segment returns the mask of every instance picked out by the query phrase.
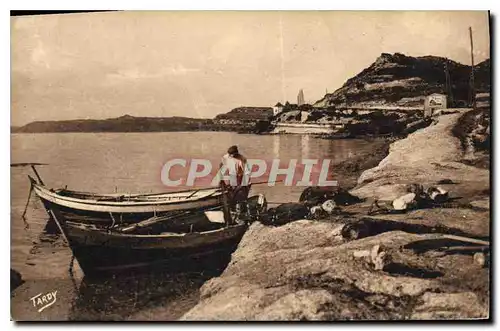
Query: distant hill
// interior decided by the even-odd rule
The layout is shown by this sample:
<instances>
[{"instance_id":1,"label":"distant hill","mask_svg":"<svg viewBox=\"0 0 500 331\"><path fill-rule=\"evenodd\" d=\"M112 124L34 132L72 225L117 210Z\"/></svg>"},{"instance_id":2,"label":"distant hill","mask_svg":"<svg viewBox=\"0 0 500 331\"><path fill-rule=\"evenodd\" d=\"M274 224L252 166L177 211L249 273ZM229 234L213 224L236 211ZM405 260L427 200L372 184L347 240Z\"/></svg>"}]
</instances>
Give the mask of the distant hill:
<instances>
[{"instance_id":1,"label":"distant hill","mask_svg":"<svg viewBox=\"0 0 500 331\"><path fill-rule=\"evenodd\" d=\"M104 119L100 120L92 119L63 120L59 121L36 121L20 127L16 126L11 126L11 133L37 133L60 132L161 132L184 131L227 131L246 132L250 133L255 131L255 126L261 117L267 119L269 114L272 114L272 108L248 107L242 107L225 114L221 114L217 116L218 120L212 119L193 118L183 117L137 117L126 115L116 118Z\"/></svg>"},{"instance_id":2,"label":"distant hill","mask_svg":"<svg viewBox=\"0 0 500 331\"><path fill-rule=\"evenodd\" d=\"M239 107L232 109L229 113L220 114L215 117L215 120L225 120L246 121L251 121L268 120L273 115L273 111L272 107Z\"/></svg>"},{"instance_id":3,"label":"distant hill","mask_svg":"<svg viewBox=\"0 0 500 331\"><path fill-rule=\"evenodd\" d=\"M442 57L431 56L413 57L398 53L392 54L382 53L375 62L355 76L347 80L343 86L334 92L326 95L315 103L314 107L326 107L330 106L341 107L383 107L414 107L423 104L424 97L433 93L446 93L445 63L448 67L452 93L454 100L467 103L469 96L469 83L471 67ZM475 66L475 86L478 93L490 91L490 61L489 59Z\"/></svg>"},{"instance_id":4,"label":"distant hill","mask_svg":"<svg viewBox=\"0 0 500 331\"><path fill-rule=\"evenodd\" d=\"M54 132L148 132L173 131L214 130L213 120L181 117L137 117L125 115L121 117L101 120L87 119L56 121L39 121L33 122L21 127L12 127L10 132L17 133L31 133Z\"/></svg>"}]
</instances>

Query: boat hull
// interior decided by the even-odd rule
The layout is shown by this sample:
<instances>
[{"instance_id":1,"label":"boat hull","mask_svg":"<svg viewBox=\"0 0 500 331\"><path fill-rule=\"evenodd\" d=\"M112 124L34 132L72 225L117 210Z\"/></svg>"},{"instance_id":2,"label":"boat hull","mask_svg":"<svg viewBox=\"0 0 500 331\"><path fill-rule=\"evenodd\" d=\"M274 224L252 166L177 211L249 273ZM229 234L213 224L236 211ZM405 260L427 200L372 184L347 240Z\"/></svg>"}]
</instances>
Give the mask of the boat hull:
<instances>
[{"instance_id":1,"label":"boat hull","mask_svg":"<svg viewBox=\"0 0 500 331\"><path fill-rule=\"evenodd\" d=\"M205 231L186 233L170 233L154 235L143 235L127 234L88 228L84 225L70 222L61 222L60 213L56 220L64 232L66 238L85 276L98 278L118 274L158 271L158 270L174 272L201 271L225 266L229 262L231 253L235 250L247 227L245 224L238 224L227 227L222 224L211 224L212 228Z\"/></svg>"},{"instance_id":2,"label":"boat hull","mask_svg":"<svg viewBox=\"0 0 500 331\"><path fill-rule=\"evenodd\" d=\"M122 223L127 224L136 223L155 216L174 215L181 212L186 214L193 213L193 214L200 213L207 210L212 210L221 208L217 202L216 202L205 207L199 207L192 209L177 210L161 212L146 212L124 213L99 212L93 211L87 211L65 207L59 204L48 201L41 198L42 203L47 211L54 209L58 209L62 216L68 221L77 222L85 224L93 224L101 226L105 226L118 225ZM194 220L193 218L189 219L185 222L182 218L177 219L173 219L171 223L186 223L188 226L190 221Z\"/></svg>"},{"instance_id":3,"label":"boat hull","mask_svg":"<svg viewBox=\"0 0 500 331\"><path fill-rule=\"evenodd\" d=\"M105 225L110 225L118 223L134 223L155 216L161 216L170 214L211 210L222 206L222 194L217 188L150 195L135 195L124 196L125 201L119 201L120 195L98 195L95 199L91 194L68 191L74 196L59 193L36 183L32 180L33 189L44 205L47 210L56 209L61 212L66 220L85 223L95 223ZM108 201L101 200L108 199Z\"/></svg>"},{"instance_id":4,"label":"boat hull","mask_svg":"<svg viewBox=\"0 0 500 331\"><path fill-rule=\"evenodd\" d=\"M75 248L74 253L75 257L79 263L80 267L86 276L94 278L109 277L109 275L151 272L160 270L174 272L199 271L218 268L225 266L229 262L231 254L236 248L241 237L234 237L209 245L205 245L188 249L163 249L159 248L137 249L128 249L123 247L119 248L115 247L83 246Z\"/></svg>"}]
</instances>

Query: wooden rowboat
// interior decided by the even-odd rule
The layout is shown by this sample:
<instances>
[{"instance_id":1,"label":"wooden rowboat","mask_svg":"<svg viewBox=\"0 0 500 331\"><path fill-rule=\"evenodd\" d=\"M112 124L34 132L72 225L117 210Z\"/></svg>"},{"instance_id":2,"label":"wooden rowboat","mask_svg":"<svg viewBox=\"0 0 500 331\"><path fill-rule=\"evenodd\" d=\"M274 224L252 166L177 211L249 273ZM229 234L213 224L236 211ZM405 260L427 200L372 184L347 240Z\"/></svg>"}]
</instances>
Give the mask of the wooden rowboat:
<instances>
[{"instance_id":1,"label":"wooden rowboat","mask_svg":"<svg viewBox=\"0 0 500 331\"><path fill-rule=\"evenodd\" d=\"M222 191L218 188L207 188L164 193L146 194L98 194L74 191L66 189L50 189L30 176L28 176L34 191L41 200L47 210L56 208L66 220L78 222L108 225L119 223L134 223L155 216L180 213L200 211L222 207Z\"/></svg>"},{"instance_id":2,"label":"wooden rowboat","mask_svg":"<svg viewBox=\"0 0 500 331\"><path fill-rule=\"evenodd\" d=\"M41 200L50 216L54 221L86 276L93 277L126 272L130 270L149 270L159 268L173 271L190 269L205 270L227 264L231 253L236 248L250 222L258 219L267 206L265 197L261 195L249 198L244 202L246 208L230 210L226 192L219 188L211 188L152 194L97 194L60 189L47 189L33 165L30 163L38 181L29 176L32 189Z\"/></svg>"},{"instance_id":3,"label":"wooden rowboat","mask_svg":"<svg viewBox=\"0 0 500 331\"><path fill-rule=\"evenodd\" d=\"M231 253L236 247L247 228L247 223L225 223L222 211L218 221L211 220L207 217L193 217L197 221L191 223L189 227L180 226L175 222L160 222L162 226L156 229L154 234L125 233L126 227L116 226L106 230L94 225L68 221L61 214L57 209L48 209L54 219L70 247L82 270L87 277L100 277L113 274L142 271L161 270L183 271L189 269L203 270L212 267L216 264L227 263Z\"/></svg>"}]
</instances>

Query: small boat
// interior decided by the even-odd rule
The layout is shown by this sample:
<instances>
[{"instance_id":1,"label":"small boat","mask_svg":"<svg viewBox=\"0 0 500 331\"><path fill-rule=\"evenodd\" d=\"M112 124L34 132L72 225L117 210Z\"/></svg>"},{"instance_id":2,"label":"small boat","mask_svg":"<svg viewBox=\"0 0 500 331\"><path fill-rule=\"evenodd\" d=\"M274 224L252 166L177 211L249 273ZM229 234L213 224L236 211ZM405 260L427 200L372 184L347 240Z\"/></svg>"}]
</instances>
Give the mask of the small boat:
<instances>
[{"instance_id":1,"label":"small boat","mask_svg":"<svg viewBox=\"0 0 500 331\"><path fill-rule=\"evenodd\" d=\"M174 192L147 194L99 194L61 189L49 189L40 181L28 176L34 191L41 200L47 210L56 208L66 220L78 222L105 225L113 225L117 223L132 223L156 216L167 215L174 216L179 213L187 213L222 208L222 192L220 188L210 188L196 189Z\"/></svg>"},{"instance_id":2,"label":"small boat","mask_svg":"<svg viewBox=\"0 0 500 331\"><path fill-rule=\"evenodd\" d=\"M60 232L71 249L86 277L98 277L131 271L156 269L176 271L189 269L202 270L216 266L224 266L229 262L230 254L234 251L250 223L258 219L267 210L267 202L262 194L252 197L233 205L228 202L228 192L220 188L207 188L174 192L151 194L97 194L60 189L47 189L32 163L13 165L22 166L31 165L38 180L29 176L32 189L41 200L50 216L55 222Z\"/></svg>"},{"instance_id":3,"label":"small boat","mask_svg":"<svg viewBox=\"0 0 500 331\"><path fill-rule=\"evenodd\" d=\"M172 222L168 216L150 218L132 225L118 225L105 229L96 225L67 221L57 209L53 208L48 210L70 247L82 270L87 277L100 277L130 272L159 270L184 271L188 269L202 270L212 268L215 264L228 263L231 254L237 246L247 228L247 222L228 222L222 211L211 212L210 216L203 217L190 215L183 217L195 220L190 222Z\"/></svg>"}]
</instances>

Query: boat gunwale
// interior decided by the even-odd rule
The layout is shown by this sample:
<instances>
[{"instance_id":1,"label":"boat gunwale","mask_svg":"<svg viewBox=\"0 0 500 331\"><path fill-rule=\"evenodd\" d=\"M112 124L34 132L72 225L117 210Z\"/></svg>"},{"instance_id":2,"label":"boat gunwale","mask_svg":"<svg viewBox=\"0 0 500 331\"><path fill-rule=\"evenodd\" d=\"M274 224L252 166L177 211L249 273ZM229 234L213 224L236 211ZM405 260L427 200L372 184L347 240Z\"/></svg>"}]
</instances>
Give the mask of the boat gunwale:
<instances>
[{"instance_id":1,"label":"boat gunwale","mask_svg":"<svg viewBox=\"0 0 500 331\"><path fill-rule=\"evenodd\" d=\"M152 235L131 234L116 232L107 232L106 230L102 230L93 228L87 228L78 224L73 224L69 222L66 222L65 226L69 228L75 229L79 230L83 232L89 232L98 233L102 235L117 238L148 238L152 239L173 238L185 237L189 235L197 235L202 236L212 234L219 232L222 233L248 228L247 224L242 223L229 226L224 226L218 229L199 232L189 232L184 233L166 232L158 234Z\"/></svg>"},{"instance_id":2,"label":"boat gunwale","mask_svg":"<svg viewBox=\"0 0 500 331\"><path fill-rule=\"evenodd\" d=\"M175 200L159 199L155 201L125 201L119 202L107 201L103 201L84 199L74 198L61 195L48 189L44 186L34 183L34 188L37 195L44 199L47 199L42 195L48 196L57 201L61 201L79 203L84 205L95 206L124 207L147 206L172 205L196 202L219 198L222 194L222 192L216 188L210 189L214 192L201 197L196 197L196 195L190 198ZM173 192L169 194L174 194L178 192ZM52 202L57 204L57 202L53 201Z\"/></svg>"},{"instance_id":3,"label":"boat gunwale","mask_svg":"<svg viewBox=\"0 0 500 331\"><path fill-rule=\"evenodd\" d=\"M197 192L213 190L221 190L217 187L205 187L207 188L193 189L189 189L177 191L164 192L152 193L139 193L135 194L125 193L96 193L81 191L76 191L63 188L53 190L55 193L60 194L60 192L68 192L69 194L73 194L86 196L93 197L116 198L123 197L127 198L148 197L159 197L166 196L179 193ZM33 183L36 185L44 188L50 191L46 186L37 183ZM66 197L66 195L60 195Z\"/></svg>"}]
</instances>

